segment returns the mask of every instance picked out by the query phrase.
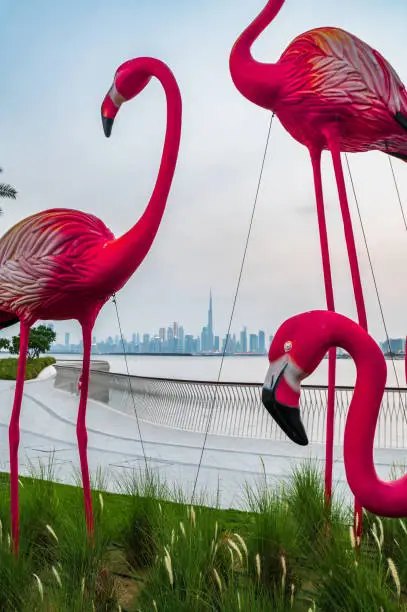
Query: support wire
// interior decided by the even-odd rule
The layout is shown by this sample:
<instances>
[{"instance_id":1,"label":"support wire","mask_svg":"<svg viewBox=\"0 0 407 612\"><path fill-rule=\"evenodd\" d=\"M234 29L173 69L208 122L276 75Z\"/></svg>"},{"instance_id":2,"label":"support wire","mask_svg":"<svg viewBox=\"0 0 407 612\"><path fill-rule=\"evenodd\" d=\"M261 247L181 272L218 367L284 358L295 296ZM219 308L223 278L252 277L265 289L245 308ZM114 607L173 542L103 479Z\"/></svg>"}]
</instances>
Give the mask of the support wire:
<instances>
[{"instance_id":1,"label":"support wire","mask_svg":"<svg viewBox=\"0 0 407 612\"><path fill-rule=\"evenodd\" d=\"M391 355L392 364L397 386L400 393L400 401L402 406L405 419L407 422L407 416L405 404L402 397L400 385L394 359L391 353L391 348L389 335L381 299L378 287L371 257L364 226L361 214L352 173L351 172L350 166L347 153L345 153L345 157L352 188L362 232L364 242L366 250L374 285L382 320L389 352Z\"/></svg>"},{"instance_id":2,"label":"support wire","mask_svg":"<svg viewBox=\"0 0 407 612\"><path fill-rule=\"evenodd\" d=\"M130 393L132 398L133 408L136 419L138 431L144 459L146 470L146 474L148 471L148 466L146 453L144 443L141 432L141 429L134 396L131 381L131 376L129 370L127 357L121 323L118 310L116 294L113 294L112 298L113 304L114 302L117 317L123 350L127 375L129 384Z\"/></svg>"},{"instance_id":3,"label":"support wire","mask_svg":"<svg viewBox=\"0 0 407 612\"><path fill-rule=\"evenodd\" d=\"M388 155L388 158L391 170L394 183L397 195L404 224L406 231L407 229L407 222L405 214L403 207L402 201L398 185L392 160L390 155Z\"/></svg>"},{"instance_id":4,"label":"support wire","mask_svg":"<svg viewBox=\"0 0 407 612\"><path fill-rule=\"evenodd\" d=\"M208 420L206 428L195 480L192 495L191 502L192 504L194 499L205 448L215 406L218 393L219 384L223 367L224 359L229 341L230 332L242 276L248 248L255 213L258 199L264 167L269 143L272 124L273 122L274 112L270 119L266 141L262 162L250 220L249 227L247 235L241 264L239 273L231 312L225 341L225 345L222 352L221 361L218 374Z\"/></svg>"}]
</instances>

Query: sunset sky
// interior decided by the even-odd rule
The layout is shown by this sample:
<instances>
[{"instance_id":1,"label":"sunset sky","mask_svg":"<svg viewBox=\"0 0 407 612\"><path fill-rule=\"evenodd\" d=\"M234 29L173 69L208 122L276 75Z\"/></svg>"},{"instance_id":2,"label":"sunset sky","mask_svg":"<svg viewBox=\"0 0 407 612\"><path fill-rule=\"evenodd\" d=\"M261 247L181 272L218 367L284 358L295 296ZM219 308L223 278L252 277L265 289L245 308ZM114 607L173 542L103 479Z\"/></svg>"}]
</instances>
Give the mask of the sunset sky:
<instances>
[{"instance_id":1,"label":"sunset sky","mask_svg":"<svg viewBox=\"0 0 407 612\"><path fill-rule=\"evenodd\" d=\"M98 215L118 236L135 223L147 204L158 170L165 125L165 99L159 83L151 82L141 96L121 109L111 139L104 139L99 109L116 69L124 60L149 54L168 63L178 81L183 99L183 128L179 162L164 218L150 254L117 298L125 334L156 331L176 320L190 333L198 334L205 321L210 286L214 297L214 331L223 337L228 323L267 134L269 114L242 97L231 82L227 61L234 40L263 7L264 0L209 0L189 3L185 0L105 1L2 0L0 7L2 58L0 65L0 165L5 170L2 179L18 188L18 201L3 201L4 214L0 219L1 234L23 217L51 207L71 207ZM311 167L306 149L291 138L276 119L273 126L262 184L232 330L238 333L244 323L251 332L265 329L268 334L293 313L325 307L322 271ZM403 223L387 157L379 153L350 155L349 159L388 327L393 337L407 334L407 232ZM407 83L407 52L405 42L407 11L406 0L287 0L281 12L254 47L254 56L263 61L276 61L290 41L300 33L317 26L341 26L380 51ZM337 309L354 319L356 315L334 177L329 155L324 153L323 167ZM352 193L348 190L357 242L371 332L379 341L385 336ZM94 332L99 339L119 332L112 303L105 305ZM394 159L394 167L407 215L407 165ZM58 332L72 331L74 339L79 339L78 323L57 323Z\"/></svg>"}]
</instances>

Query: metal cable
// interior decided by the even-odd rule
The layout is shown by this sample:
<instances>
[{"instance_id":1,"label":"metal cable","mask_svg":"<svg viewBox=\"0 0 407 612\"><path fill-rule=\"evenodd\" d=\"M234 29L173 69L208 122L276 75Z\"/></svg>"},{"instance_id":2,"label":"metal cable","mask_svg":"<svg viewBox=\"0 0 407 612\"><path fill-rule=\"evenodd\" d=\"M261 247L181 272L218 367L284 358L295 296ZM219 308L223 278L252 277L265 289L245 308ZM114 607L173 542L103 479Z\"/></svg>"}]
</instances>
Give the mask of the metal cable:
<instances>
[{"instance_id":1,"label":"metal cable","mask_svg":"<svg viewBox=\"0 0 407 612\"><path fill-rule=\"evenodd\" d=\"M139 436L146 468L146 472L148 472L148 466L146 453L144 444L141 432L141 429L134 396L131 381L131 376L129 370L126 351L125 349L124 338L122 330L121 323L118 310L116 294L113 294L112 299L115 306L118 322L121 339L123 350L127 375L129 384L130 392L132 398L133 408L136 419Z\"/></svg>"},{"instance_id":2,"label":"metal cable","mask_svg":"<svg viewBox=\"0 0 407 612\"><path fill-rule=\"evenodd\" d=\"M402 203L402 201L397 181L394 169L392 160L390 155L388 155L388 158L393 178L394 183L396 190L397 195L404 224L406 231L407 229L407 222L405 214Z\"/></svg>"},{"instance_id":3,"label":"metal cable","mask_svg":"<svg viewBox=\"0 0 407 612\"><path fill-rule=\"evenodd\" d=\"M400 401L402 405L405 419L407 420L406 408L402 396L397 372L394 359L391 353L391 348L389 335L383 309L382 303L379 292L375 274L368 244L360 209L353 178L351 171L347 153L345 153L345 157L352 188L362 232L364 242L372 276L379 307L384 328L388 347L398 388L400 392Z\"/></svg>"},{"instance_id":4,"label":"metal cable","mask_svg":"<svg viewBox=\"0 0 407 612\"><path fill-rule=\"evenodd\" d=\"M192 494L191 503L193 503L205 448L218 393L219 384L223 366L224 359L227 347L229 343L230 332L234 314L237 298L239 290L249 242L259 193L267 153L274 113L273 112L270 119L264 152L256 191L246 240L239 274L236 288L225 341L225 345L222 352L221 361L220 365L211 407L205 433L196 475Z\"/></svg>"}]
</instances>

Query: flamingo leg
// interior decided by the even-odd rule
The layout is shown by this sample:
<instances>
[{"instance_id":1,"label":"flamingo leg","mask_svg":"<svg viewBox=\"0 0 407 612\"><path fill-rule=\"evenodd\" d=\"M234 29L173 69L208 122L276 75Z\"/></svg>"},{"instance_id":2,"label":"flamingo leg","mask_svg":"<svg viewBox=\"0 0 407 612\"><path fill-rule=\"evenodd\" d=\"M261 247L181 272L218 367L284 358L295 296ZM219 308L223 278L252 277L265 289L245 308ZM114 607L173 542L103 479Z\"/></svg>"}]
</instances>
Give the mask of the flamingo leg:
<instances>
[{"instance_id":1,"label":"flamingo leg","mask_svg":"<svg viewBox=\"0 0 407 612\"><path fill-rule=\"evenodd\" d=\"M339 143L334 129L329 129L325 133L328 146L331 152L336 179L343 223L346 243L357 310L358 321L362 328L367 332L367 318L357 254L348 201L341 159ZM354 526L356 541L361 537L362 531L363 509L355 497L355 505Z\"/></svg>"},{"instance_id":2,"label":"flamingo leg","mask_svg":"<svg viewBox=\"0 0 407 612\"><path fill-rule=\"evenodd\" d=\"M333 288L326 221L325 215L321 173L321 150L310 150L313 170L319 232L324 279L327 309L334 312L335 310ZM335 386L336 368L336 347L331 347L328 353L328 386L327 409L326 442L325 479L325 500L328 508L330 505L332 494L333 454L334 432Z\"/></svg>"},{"instance_id":3,"label":"flamingo leg","mask_svg":"<svg viewBox=\"0 0 407 612\"><path fill-rule=\"evenodd\" d=\"M20 346L16 384L13 406L9 427L10 476L11 517L12 531L12 549L17 557L19 550L19 504L18 461L18 453L20 437L20 428L19 423L24 386L30 326L22 322L20 323Z\"/></svg>"},{"instance_id":4,"label":"flamingo leg","mask_svg":"<svg viewBox=\"0 0 407 612\"><path fill-rule=\"evenodd\" d=\"M85 515L88 534L92 537L94 530L94 524L88 464L87 453L87 446L88 438L86 426L86 411L88 394L91 346L91 342L92 326L82 325L83 339L83 351L84 351L80 390L80 398L76 430L77 436L84 495Z\"/></svg>"}]
</instances>

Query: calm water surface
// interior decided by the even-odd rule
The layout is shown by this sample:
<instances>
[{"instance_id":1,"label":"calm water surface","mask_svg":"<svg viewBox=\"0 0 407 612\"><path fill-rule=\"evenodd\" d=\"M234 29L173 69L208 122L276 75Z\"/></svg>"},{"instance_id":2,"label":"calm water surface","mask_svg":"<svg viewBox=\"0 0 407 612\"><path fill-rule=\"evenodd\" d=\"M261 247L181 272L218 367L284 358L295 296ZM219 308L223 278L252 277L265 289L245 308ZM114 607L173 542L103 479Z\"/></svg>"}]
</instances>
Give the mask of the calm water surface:
<instances>
[{"instance_id":1,"label":"calm water surface","mask_svg":"<svg viewBox=\"0 0 407 612\"><path fill-rule=\"evenodd\" d=\"M217 380L221 363L221 357L210 357L148 356L128 355L127 360L130 373L134 375L195 380ZM235 382L263 382L268 366L267 356L240 357L232 356L224 359L220 380ZM352 360L337 360L337 385L354 385L356 378L356 369ZM388 375L387 380L387 386L397 386L397 377L401 387L405 385L404 360L387 360ZM126 373L125 357L121 355L94 355L93 358L109 361L111 372ZM327 384L328 360L324 359L314 373L305 381L310 384L322 385ZM81 360L81 355L54 355L58 359Z\"/></svg>"}]
</instances>

